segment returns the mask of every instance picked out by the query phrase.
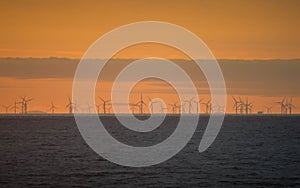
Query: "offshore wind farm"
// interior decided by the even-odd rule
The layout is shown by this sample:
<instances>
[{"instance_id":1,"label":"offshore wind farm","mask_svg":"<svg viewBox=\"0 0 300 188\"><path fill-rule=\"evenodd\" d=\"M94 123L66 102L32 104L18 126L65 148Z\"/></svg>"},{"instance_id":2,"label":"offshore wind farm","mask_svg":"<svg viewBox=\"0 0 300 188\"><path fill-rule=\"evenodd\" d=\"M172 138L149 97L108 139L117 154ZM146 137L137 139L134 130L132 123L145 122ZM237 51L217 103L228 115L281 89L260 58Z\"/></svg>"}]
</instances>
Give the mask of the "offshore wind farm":
<instances>
[{"instance_id":1,"label":"offshore wind farm","mask_svg":"<svg viewBox=\"0 0 300 188\"><path fill-rule=\"evenodd\" d=\"M255 104L249 101L248 96L244 100L240 97L232 96L233 105L232 108L233 112L226 112L225 108L217 103L208 99L200 98L196 101L196 96L185 100L181 102L177 101L173 103L164 106L163 101L159 100L153 100L147 95L148 102L143 100L143 95L141 92L138 100L127 103L120 104L116 104L116 110L120 105L129 107L132 114L138 115L161 114L191 114L209 114L220 113L238 115L256 115L254 114L263 115L287 115L298 114L293 112L296 107L293 103L293 97L282 97L281 101L276 101L270 102L269 106L266 106L262 109L255 109ZM43 109L31 111L29 103L34 98L28 98L27 96L23 96L15 100L13 104L2 105L2 110L0 114L20 115L44 114L52 115L59 114L71 114L75 113L88 114L98 114L105 115L123 113L125 112L112 112L112 104L110 99L104 99L98 95L98 103L92 104L87 104L78 106L68 95L66 98L66 105L55 106L53 100L47 108L45 105L45 112ZM280 113L271 113L274 108L280 109ZM61 109L66 112L57 112L58 109ZM92 108L94 108L96 113L92 113Z\"/></svg>"},{"instance_id":2,"label":"offshore wind farm","mask_svg":"<svg viewBox=\"0 0 300 188\"><path fill-rule=\"evenodd\" d=\"M197 188L202 187L242 188L263 187L300 187L300 53L300 1L223 0L177 0L169 1L151 0L109 1L89 0L85 1L73 0L54 1L50 0L2 0L0 6L1 33L0 38L0 188L19 187L106 187L110 188L121 187Z\"/></svg>"}]
</instances>

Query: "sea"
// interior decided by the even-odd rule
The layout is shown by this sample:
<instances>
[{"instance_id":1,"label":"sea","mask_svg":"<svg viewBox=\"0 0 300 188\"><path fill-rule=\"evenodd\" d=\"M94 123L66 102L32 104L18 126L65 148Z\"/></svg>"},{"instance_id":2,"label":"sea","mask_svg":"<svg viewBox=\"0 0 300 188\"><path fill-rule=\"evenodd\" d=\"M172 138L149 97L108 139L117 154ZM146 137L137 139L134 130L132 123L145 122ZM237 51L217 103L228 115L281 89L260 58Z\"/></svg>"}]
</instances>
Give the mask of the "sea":
<instances>
[{"instance_id":1,"label":"sea","mask_svg":"<svg viewBox=\"0 0 300 188\"><path fill-rule=\"evenodd\" d=\"M79 131L73 116L61 115L0 115L0 187L131 187L271 187L300 187L300 115L226 115L223 125L215 141L206 151L199 153L198 148L209 117L201 114L197 129L189 143L176 155L163 163L147 167L126 167L115 164L103 158L96 153L86 144ZM118 141L137 146L145 146L161 142L169 136L176 128L178 117L174 116L167 116L161 126L150 133L136 133L122 127L114 116L100 116L101 120L105 123L105 127Z\"/></svg>"}]
</instances>

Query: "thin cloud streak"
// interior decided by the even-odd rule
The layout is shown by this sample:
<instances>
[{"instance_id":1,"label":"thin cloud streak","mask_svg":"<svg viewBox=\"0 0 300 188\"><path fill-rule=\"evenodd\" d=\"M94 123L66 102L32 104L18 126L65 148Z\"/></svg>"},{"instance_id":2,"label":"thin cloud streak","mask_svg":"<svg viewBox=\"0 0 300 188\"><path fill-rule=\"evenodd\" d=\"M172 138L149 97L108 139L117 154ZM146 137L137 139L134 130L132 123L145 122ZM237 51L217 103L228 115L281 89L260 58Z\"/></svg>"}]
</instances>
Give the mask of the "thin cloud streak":
<instances>
[{"instance_id":1,"label":"thin cloud streak","mask_svg":"<svg viewBox=\"0 0 300 188\"><path fill-rule=\"evenodd\" d=\"M284 95L300 95L299 81L300 79L300 59L293 60L219 60L219 63L224 75L228 94L257 95L279 96ZM20 80L33 79L31 80L52 79L68 79L71 81L73 77L79 61L78 59L56 58L0 58L0 78L10 78ZM202 72L191 60L172 60L184 69L188 73L200 92L209 93L208 85ZM112 82L121 70L134 60L130 59L113 59L105 66L99 77L99 82ZM163 92L170 92L171 88L169 85L157 79L150 78L144 81L149 86L157 88L157 90L151 91L156 93ZM13 87L4 82L2 82L0 87ZM97 60L97 62L102 62L105 60ZM181 83L182 87L185 87L184 83ZM91 63L96 62L91 59Z\"/></svg>"}]
</instances>

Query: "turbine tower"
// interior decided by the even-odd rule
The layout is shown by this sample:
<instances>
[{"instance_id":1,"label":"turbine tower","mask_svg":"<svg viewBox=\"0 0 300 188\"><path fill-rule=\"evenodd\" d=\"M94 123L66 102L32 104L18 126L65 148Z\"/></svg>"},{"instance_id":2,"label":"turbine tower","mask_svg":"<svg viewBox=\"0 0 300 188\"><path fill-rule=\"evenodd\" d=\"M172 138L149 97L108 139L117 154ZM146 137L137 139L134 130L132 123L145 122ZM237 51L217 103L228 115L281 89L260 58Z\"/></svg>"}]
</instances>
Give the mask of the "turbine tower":
<instances>
[{"instance_id":1,"label":"turbine tower","mask_svg":"<svg viewBox=\"0 0 300 188\"><path fill-rule=\"evenodd\" d=\"M292 109L297 107L294 105L293 106L292 98L291 96L289 103L287 103L287 108L290 115L292 114Z\"/></svg>"},{"instance_id":2,"label":"turbine tower","mask_svg":"<svg viewBox=\"0 0 300 188\"><path fill-rule=\"evenodd\" d=\"M178 109L178 113L181 113L181 111L184 111L184 105L178 104L177 106L177 103L175 107Z\"/></svg>"},{"instance_id":3,"label":"turbine tower","mask_svg":"<svg viewBox=\"0 0 300 188\"><path fill-rule=\"evenodd\" d=\"M98 115L100 112L100 106L102 105L96 105Z\"/></svg>"},{"instance_id":4,"label":"turbine tower","mask_svg":"<svg viewBox=\"0 0 300 188\"><path fill-rule=\"evenodd\" d=\"M196 113L199 114L199 104L201 104L201 101L204 99L196 100L198 101L194 100L196 98L193 98L192 102L196 104Z\"/></svg>"},{"instance_id":5,"label":"turbine tower","mask_svg":"<svg viewBox=\"0 0 300 188\"><path fill-rule=\"evenodd\" d=\"M176 113L177 103L178 102L171 104L167 104L172 107L172 111L174 115Z\"/></svg>"},{"instance_id":6,"label":"turbine tower","mask_svg":"<svg viewBox=\"0 0 300 188\"><path fill-rule=\"evenodd\" d=\"M143 114L143 105L147 105L146 104L143 100L142 96L142 92L140 96L140 101L139 101L135 104L139 105L140 114Z\"/></svg>"},{"instance_id":7,"label":"turbine tower","mask_svg":"<svg viewBox=\"0 0 300 188\"><path fill-rule=\"evenodd\" d=\"M26 100L26 96L20 98L23 100L20 102L22 105L22 112L23 114L27 114L28 103L27 105L27 103L33 100L33 98L27 99Z\"/></svg>"},{"instance_id":8,"label":"turbine tower","mask_svg":"<svg viewBox=\"0 0 300 188\"><path fill-rule=\"evenodd\" d=\"M15 114L17 113L18 106L16 105L20 102L15 101L14 104L15 105L10 108L13 109Z\"/></svg>"},{"instance_id":9,"label":"turbine tower","mask_svg":"<svg viewBox=\"0 0 300 188\"><path fill-rule=\"evenodd\" d=\"M192 107L192 103L195 97L193 97L189 100L184 100L184 102L188 104L188 110L190 111L188 111L190 115L191 113Z\"/></svg>"},{"instance_id":10,"label":"turbine tower","mask_svg":"<svg viewBox=\"0 0 300 188\"><path fill-rule=\"evenodd\" d=\"M148 95L148 99L150 103L150 107L151 115L154 111L154 106L153 105L161 102L157 101L152 101L152 100Z\"/></svg>"},{"instance_id":11,"label":"turbine tower","mask_svg":"<svg viewBox=\"0 0 300 188\"><path fill-rule=\"evenodd\" d=\"M8 113L9 109L10 109L11 105L4 105L3 107L5 108L5 112Z\"/></svg>"},{"instance_id":12,"label":"turbine tower","mask_svg":"<svg viewBox=\"0 0 300 188\"><path fill-rule=\"evenodd\" d=\"M135 108L140 106L138 104L134 104L130 103L129 105L130 107L131 112L132 110L132 114L136 113L135 112Z\"/></svg>"},{"instance_id":13,"label":"turbine tower","mask_svg":"<svg viewBox=\"0 0 300 188\"><path fill-rule=\"evenodd\" d=\"M51 104L50 108L49 108L52 114L54 113L56 108L57 108L51 100Z\"/></svg>"},{"instance_id":14,"label":"turbine tower","mask_svg":"<svg viewBox=\"0 0 300 188\"><path fill-rule=\"evenodd\" d=\"M105 100L99 96L99 99L104 103L102 104L103 110L103 114L106 114L106 106L108 102L109 104L110 100Z\"/></svg>"},{"instance_id":15,"label":"turbine tower","mask_svg":"<svg viewBox=\"0 0 300 188\"><path fill-rule=\"evenodd\" d=\"M242 106L241 101L239 101L234 97L232 97L232 98L234 102L233 109L235 109L235 114L238 114L239 109L243 107Z\"/></svg>"},{"instance_id":16,"label":"turbine tower","mask_svg":"<svg viewBox=\"0 0 300 188\"><path fill-rule=\"evenodd\" d=\"M250 103L249 104L248 97L245 104L244 103L245 109L246 114L249 114L249 110L251 113L253 106L253 105L254 104Z\"/></svg>"},{"instance_id":17,"label":"turbine tower","mask_svg":"<svg viewBox=\"0 0 300 188\"><path fill-rule=\"evenodd\" d=\"M207 115L210 111L211 113L212 108L211 99L210 99L205 103L201 103L199 104L204 104L205 106L205 112Z\"/></svg>"},{"instance_id":18,"label":"turbine tower","mask_svg":"<svg viewBox=\"0 0 300 188\"><path fill-rule=\"evenodd\" d=\"M72 114L73 113L74 105L74 104L71 100L69 96L68 97L68 105L67 103L66 108L69 108L69 114Z\"/></svg>"},{"instance_id":19,"label":"turbine tower","mask_svg":"<svg viewBox=\"0 0 300 188\"><path fill-rule=\"evenodd\" d=\"M287 109L286 106L287 108L286 97L282 97L284 98L280 101L279 102L275 102L275 103L280 105L281 113L282 114L286 114L287 113Z\"/></svg>"},{"instance_id":20,"label":"turbine tower","mask_svg":"<svg viewBox=\"0 0 300 188\"><path fill-rule=\"evenodd\" d=\"M241 97L239 97L240 109L239 107L240 111L240 114L243 114L244 112L245 103L242 101Z\"/></svg>"},{"instance_id":21,"label":"turbine tower","mask_svg":"<svg viewBox=\"0 0 300 188\"><path fill-rule=\"evenodd\" d=\"M225 113L225 108L224 110L225 107L224 106L217 103L217 112L220 113Z\"/></svg>"},{"instance_id":22,"label":"turbine tower","mask_svg":"<svg viewBox=\"0 0 300 188\"><path fill-rule=\"evenodd\" d=\"M166 113L167 108L162 105L162 103L160 103L160 112L164 114Z\"/></svg>"},{"instance_id":23,"label":"turbine tower","mask_svg":"<svg viewBox=\"0 0 300 188\"><path fill-rule=\"evenodd\" d=\"M93 106L90 105L90 104L87 104L87 110L89 114L91 111L92 108L93 110Z\"/></svg>"},{"instance_id":24,"label":"turbine tower","mask_svg":"<svg viewBox=\"0 0 300 188\"><path fill-rule=\"evenodd\" d=\"M267 114L272 114L272 106L265 106L266 110L267 110Z\"/></svg>"}]
</instances>

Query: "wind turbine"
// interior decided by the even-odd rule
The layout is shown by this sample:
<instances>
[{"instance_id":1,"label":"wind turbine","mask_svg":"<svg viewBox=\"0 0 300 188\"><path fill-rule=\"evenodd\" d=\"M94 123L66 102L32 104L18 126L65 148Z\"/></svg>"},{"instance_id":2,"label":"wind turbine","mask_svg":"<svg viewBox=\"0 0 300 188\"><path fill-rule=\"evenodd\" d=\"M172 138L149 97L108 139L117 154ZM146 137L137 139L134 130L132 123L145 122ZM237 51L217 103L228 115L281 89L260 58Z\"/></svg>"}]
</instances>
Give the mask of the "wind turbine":
<instances>
[{"instance_id":1,"label":"wind turbine","mask_svg":"<svg viewBox=\"0 0 300 188\"><path fill-rule=\"evenodd\" d=\"M140 96L140 101L139 101L135 104L139 105L140 114L143 114L143 105L145 105L147 104L143 101L142 94Z\"/></svg>"},{"instance_id":2,"label":"wind turbine","mask_svg":"<svg viewBox=\"0 0 300 188\"><path fill-rule=\"evenodd\" d=\"M27 114L27 103L33 100L33 98L27 99L26 100L26 96L20 98L23 100L21 101L22 107L22 113Z\"/></svg>"},{"instance_id":3,"label":"wind turbine","mask_svg":"<svg viewBox=\"0 0 300 188\"><path fill-rule=\"evenodd\" d=\"M248 97L245 104L244 103L246 115L247 114L250 112L248 111L252 111L253 105L253 104L248 102Z\"/></svg>"},{"instance_id":4,"label":"wind turbine","mask_svg":"<svg viewBox=\"0 0 300 188\"><path fill-rule=\"evenodd\" d=\"M167 108L162 105L162 103L160 103L160 112L164 114L166 113Z\"/></svg>"},{"instance_id":5,"label":"wind turbine","mask_svg":"<svg viewBox=\"0 0 300 188\"><path fill-rule=\"evenodd\" d=\"M103 102L102 107L103 105L103 114L106 114L106 106L108 102L109 104L110 100L105 100L99 96L99 99Z\"/></svg>"},{"instance_id":6,"label":"wind turbine","mask_svg":"<svg viewBox=\"0 0 300 188\"><path fill-rule=\"evenodd\" d=\"M183 105L179 104L177 106L177 103L175 107L178 109L178 113L181 113L181 111L185 111L184 108L184 103Z\"/></svg>"},{"instance_id":7,"label":"wind turbine","mask_svg":"<svg viewBox=\"0 0 300 188\"><path fill-rule=\"evenodd\" d=\"M70 97L68 95L68 100L69 102L66 106L66 108L69 108L69 114L72 114L73 113L73 109L75 104L71 101Z\"/></svg>"},{"instance_id":8,"label":"wind turbine","mask_svg":"<svg viewBox=\"0 0 300 188\"><path fill-rule=\"evenodd\" d=\"M224 106L217 103L217 112L220 113L225 113L225 111Z\"/></svg>"},{"instance_id":9,"label":"wind turbine","mask_svg":"<svg viewBox=\"0 0 300 188\"><path fill-rule=\"evenodd\" d=\"M52 114L54 113L56 108L57 108L51 100L51 103L50 110Z\"/></svg>"},{"instance_id":10,"label":"wind turbine","mask_svg":"<svg viewBox=\"0 0 300 188\"><path fill-rule=\"evenodd\" d=\"M154 106L153 105L157 103L161 103L158 101L152 101L152 100L148 95L148 99L150 103L150 107L151 115L154 111L153 107L154 109Z\"/></svg>"},{"instance_id":11,"label":"wind turbine","mask_svg":"<svg viewBox=\"0 0 300 188\"><path fill-rule=\"evenodd\" d=\"M292 114L292 109L297 107L294 105L293 106L292 98L291 96L289 103L287 104L287 108L290 115Z\"/></svg>"},{"instance_id":12,"label":"wind turbine","mask_svg":"<svg viewBox=\"0 0 300 188\"><path fill-rule=\"evenodd\" d=\"M275 103L280 105L281 110L281 114L283 114L287 112L286 107L287 106L285 102L286 102L286 96L281 100L283 101L275 102Z\"/></svg>"},{"instance_id":13,"label":"wind turbine","mask_svg":"<svg viewBox=\"0 0 300 188\"><path fill-rule=\"evenodd\" d=\"M79 108L77 104L75 102L73 108L74 112L79 112Z\"/></svg>"},{"instance_id":14,"label":"wind turbine","mask_svg":"<svg viewBox=\"0 0 300 188\"><path fill-rule=\"evenodd\" d=\"M91 108L92 110L93 108L94 107L89 104L87 104L87 109L89 114L91 112Z\"/></svg>"},{"instance_id":15,"label":"wind turbine","mask_svg":"<svg viewBox=\"0 0 300 188\"><path fill-rule=\"evenodd\" d=\"M232 97L234 101L234 104L233 109L235 109L236 115L238 114L238 110L240 106L240 102L238 101L237 100L233 95Z\"/></svg>"},{"instance_id":16,"label":"wind turbine","mask_svg":"<svg viewBox=\"0 0 300 188\"><path fill-rule=\"evenodd\" d=\"M10 108L13 109L15 114L17 113L18 105L17 107L18 102L16 101L15 100L14 104L15 105Z\"/></svg>"},{"instance_id":17,"label":"wind turbine","mask_svg":"<svg viewBox=\"0 0 300 188\"><path fill-rule=\"evenodd\" d=\"M176 113L177 103L178 102L171 104L167 104L172 107L172 111L174 115Z\"/></svg>"},{"instance_id":18,"label":"wind turbine","mask_svg":"<svg viewBox=\"0 0 300 188\"><path fill-rule=\"evenodd\" d=\"M140 106L137 104L129 104L130 108L130 109L132 112L133 115L135 112L135 108Z\"/></svg>"},{"instance_id":19,"label":"wind turbine","mask_svg":"<svg viewBox=\"0 0 300 188\"><path fill-rule=\"evenodd\" d=\"M205 103L200 103L203 104L205 105L205 113L207 114L212 110L211 99L210 99Z\"/></svg>"},{"instance_id":20,"label":"wind turbine","mask_svg":"<svg viewBox=\"0 0 300 188\"><path fill-rule=\"evenodd\" d=\"M241 97L239 97L240 109L239 107L240 111L240 114L243 114L244 112L245 103L242 101Z\"/></svg>"},{"instance_id":21,"label":"wind turbine","mask_svg":"<svg viewBox=\"0 0 300 188\"><path fill-rule=\"evenodd\" d=\"M188 107L189 111L188 111L190 115L191 113L192 107L192 103L195 97L193 97L189 100L184 100L184 102L188 104Z\"/></svg>"},{"instance_id":22,"label":"wind turbine","mask_svg":"<svg viewBox=\"0 0 300 188\"><path fill-rule=\"evenodd\" d=\"M265 106L266 110L267 110L267 114L271 114L272 112L272 106Z\"/></svg>"},{"instance_id":23,"label":"wind turbine","mask_svg":"<svg viewBox=\"0 0 300 188\"><path fill-rule=\"evenodd\" d=\"M111 112L112 107L110 107L112 106L108 107L108 114L112 113Z\"/></svg>"},{"instance_id":24,"label":"wind turbine","mask_svg":"<svg viewBox=\"0 0 300 188\"><path fill-rule=\"evenodd\" d=\"M3 107L5 108L5 112L8 113L9 109L11 106L12 105L4 105Z\"/></svg>"},{"instance_id":25,"label":"wind turbine","mask_svg":"<svg viewBox=\"0 0 300 188\"><path fill-rule=\"evenodd\" d=\"M198 115L199 111L199 105L203 99L197 100L198 101L194 100L196 98L193 98L192 103L193 101L196 105L196 111Z\"/></svg>"},{"instance_id":26,"label":"wind turbine","mask_svg":"<svg viewBox=\"0 0 300 188\"><path fill-rule=\"evenodd\" d=\"M100 112L100 106L102 105L96 105L98 115Z\"/></svg>"}]
</instances>

